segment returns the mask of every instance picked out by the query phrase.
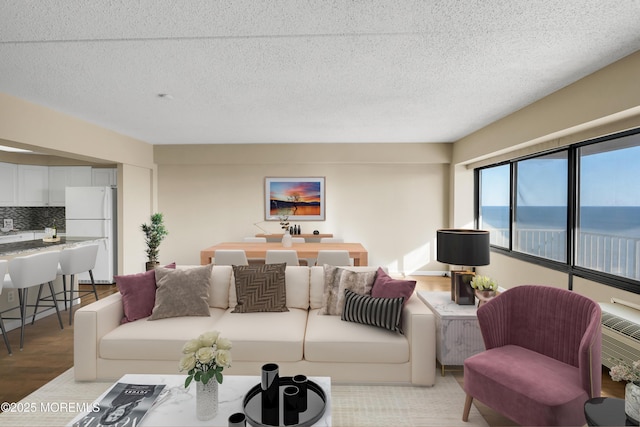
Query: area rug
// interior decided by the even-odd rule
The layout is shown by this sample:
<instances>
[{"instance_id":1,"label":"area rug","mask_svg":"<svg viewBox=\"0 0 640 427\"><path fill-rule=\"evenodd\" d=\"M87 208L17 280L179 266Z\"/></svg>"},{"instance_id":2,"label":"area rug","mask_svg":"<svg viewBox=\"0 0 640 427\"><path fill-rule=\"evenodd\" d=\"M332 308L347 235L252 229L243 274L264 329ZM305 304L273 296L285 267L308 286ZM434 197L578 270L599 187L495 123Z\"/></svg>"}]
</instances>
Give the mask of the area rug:
<instances>
[{"instance_id":1,"label":"area rug","mask_svg":"<svg viewBox=\"0 0 640 427\"><path fill-rule=\"evenodd\" d=\"M382 385L332 385L331 397L332 413L332 425L336 427L424 427L433 426L488 427L487 423L473 405L468 422L464 423L461 418L465 395L453 376L437 376L435 386L431 387L394 386ZM4 412L0 415L0 426L12 427L25 426L66 426L77 414L74 408L59 407L62 402L72 402L80 406L84 403L90 404L111 386L114 382L98 382L76 383L73 378L73 369L70 369L31 394L16 405L16 409L21 409L20 413ZM42 411L42 402L47 411ZM30 408L37 409L33 413Z\"/></svg>"}]
</instances>

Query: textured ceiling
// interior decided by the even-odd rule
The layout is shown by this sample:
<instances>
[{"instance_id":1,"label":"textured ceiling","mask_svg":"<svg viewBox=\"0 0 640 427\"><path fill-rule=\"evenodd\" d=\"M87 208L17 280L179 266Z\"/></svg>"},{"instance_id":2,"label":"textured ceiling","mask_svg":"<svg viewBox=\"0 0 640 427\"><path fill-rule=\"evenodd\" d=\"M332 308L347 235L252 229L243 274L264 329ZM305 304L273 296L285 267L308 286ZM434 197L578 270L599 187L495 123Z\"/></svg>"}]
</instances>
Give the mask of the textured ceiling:
<instances>
[{"instance_id":1,"label":"textured ceiling","mask_svg":"<svg viewBox=\"0 0 640 427\"><path fill-rule=\"evenodd\" d=\"M427 0L226 0L1 0L0 5L0 91L66 113L153 144L345 142L452 142L549 94L633 52L640 48L640 0L469 0L449 1ZM162 93L170 94L173 99L157 97Z\"/></svg>"}]
</instances>

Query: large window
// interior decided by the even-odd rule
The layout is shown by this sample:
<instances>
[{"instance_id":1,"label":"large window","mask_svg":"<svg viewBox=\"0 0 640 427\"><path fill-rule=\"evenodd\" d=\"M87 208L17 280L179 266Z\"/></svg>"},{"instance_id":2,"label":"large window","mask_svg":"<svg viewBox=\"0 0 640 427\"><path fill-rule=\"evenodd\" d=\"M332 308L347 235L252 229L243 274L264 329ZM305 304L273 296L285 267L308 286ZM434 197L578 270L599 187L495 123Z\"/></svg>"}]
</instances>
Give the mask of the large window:
<instances>
[{"instance_id":1,"label":"large window","mask_svg":"<svg viewBox=\"0 0 640 427\"><path fill-rule=\"evenodd\" d=\"M577 237L577 250L576 265L583 267L640 281L640 267L638 259L640 255L640 180L638 170L640 163L640 135L632 135L612 141L607 144L592 144L579 149L580 160L579 203Z\"/></svg>"},{"instance_id":2,"label":"large window","mask_svg":"<svg viewBox=\"0 0 640 427\"><path fill-rule=\"evenodd\" d=\"M567 151L538 157L517 162L516 195L513 250L557 261L566 261L567 221L567 204L568 160Z\"/></svg>"},{"instance_id":3,"label":"large window","mask_svg":"<svg viewBox=\"0 0 640 427\"><path fill-rule=\"evenodd\" d=\"M478 183L478 225L491 232L491 244L495 248L516 257L563 270L594 280L640 293L640 171L640 129L576 144L559 150L480 169L477 174Z\"/></svg>"},{"instance_id":4,"label":"large window","mask_svg":"<svg viewBox=\"0 0 640 427\"><path fill-rule=\"evenodd\" d=\"M507 164L484 169L480 171L480 211L479 224L481 229L490 231L490 243L493 245L509 248L510 236L510 165Z\"/></svg>"}]
</instances>

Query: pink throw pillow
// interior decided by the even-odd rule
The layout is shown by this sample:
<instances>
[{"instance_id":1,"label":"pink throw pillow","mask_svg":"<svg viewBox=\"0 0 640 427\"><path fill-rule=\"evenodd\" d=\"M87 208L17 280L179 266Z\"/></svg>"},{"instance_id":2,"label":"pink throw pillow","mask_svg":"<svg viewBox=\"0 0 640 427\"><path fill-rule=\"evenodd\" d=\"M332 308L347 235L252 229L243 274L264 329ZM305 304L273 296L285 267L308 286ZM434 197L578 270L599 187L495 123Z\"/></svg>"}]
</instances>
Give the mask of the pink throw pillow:
<instances>
[{"instance_id":1,"label":"pink throw pillow","mask_svg":"<svg viewBox=\"0 0 640 427\"><path fill-rule=\"evenodd\" d=\"M155 303L156 287L155 270L150 270L143 273L128 275L114 276L117 287L122 296L124 315L121 321L121 324L127 323L147 317L151 315ZM165 266L165 268L171 268L175 269L176 265L175 262Z\"/></svg>"},{"instance_id":2,"label":"pink throw pillow","mask_svg":"<svg viewBox=\"0 0 640 427\"><path fill-rule=\"evenodd\" d=\"M371 292L371 296L377 298L393 298L404 297L403 307L412 295L416 285L416 281L412 280L400 280L391 278L382 268L378 268L376 276Z\"/></svg>"}]
</instances>

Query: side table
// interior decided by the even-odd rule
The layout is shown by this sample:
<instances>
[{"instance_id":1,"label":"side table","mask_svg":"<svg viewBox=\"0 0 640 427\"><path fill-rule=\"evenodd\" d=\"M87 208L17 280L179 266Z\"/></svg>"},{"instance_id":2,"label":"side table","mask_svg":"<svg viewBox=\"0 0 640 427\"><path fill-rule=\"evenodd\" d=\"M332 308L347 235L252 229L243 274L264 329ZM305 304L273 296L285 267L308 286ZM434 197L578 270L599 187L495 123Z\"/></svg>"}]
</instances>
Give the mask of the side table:
<instances>
[{"instance_id":1,"label":"side table","mask_svg":"<svg viewBox=\"0 0 640 427\"><path fill-rule=\"evenodd\" d=\"M441 374L445 376L445 369L450 366L458 366L463 365L465 359L484 350L485 349L476 314L477 308L473 305L459 305L452 301L450 292L417 291L418 297L435 313L436 327L436 358L441 366Z\"/></svg>"},{"instance_id":2,"label":"side table","mask_svg":"<svg viewBox=\"0 0 640 427\"><path fill-rule=\"evenodd\" d=\"M624 426L639 425L632 420L626 417L625 412L625 399L606 397L599 397L597 398L592 398L585 402L584 409L585 416L588 426Z\"/></svg>"}]
</instances>

